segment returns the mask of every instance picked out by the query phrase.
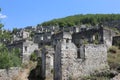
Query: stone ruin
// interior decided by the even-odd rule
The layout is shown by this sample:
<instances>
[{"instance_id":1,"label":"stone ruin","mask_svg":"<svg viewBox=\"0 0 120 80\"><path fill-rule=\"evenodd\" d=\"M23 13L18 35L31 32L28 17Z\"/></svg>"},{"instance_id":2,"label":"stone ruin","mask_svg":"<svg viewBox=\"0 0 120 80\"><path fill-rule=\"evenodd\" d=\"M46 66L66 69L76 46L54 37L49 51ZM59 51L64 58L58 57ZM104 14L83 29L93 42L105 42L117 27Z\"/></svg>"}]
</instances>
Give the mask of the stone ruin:
<instances>
[{"instance_id":1,"label":"stone ruin","mask_svg":"<svg viewBox=\"0 0 120 80\"><path fill-rule=\"evenodd\" d=\"M38 44L37 44L32 41L26 40L25 39L23 40L16 41L7 45L8 50L10 51L14 48L15 49L19 49L20 53L20 58L21 56L22 63L25 63L29 61L30 57L31 54L36 50L38 50Z\"/></svg>"},{"instance_id":2,"label":"stone ruin","mask_svg":"<svg viewBox=\"0 0 120 80\"><path fill-rule=\"evenodd\" d=\"M72 42L72 38L70 34L68 33L63 33L63 35L64 35L62 40L56 44L56 46L54 58L55 58L54 61L54 80L68 80L72 79L77 80L79 77L89 75L95 72L96 71L103 70L108 68L107 61L107 49L106 45L102 44L98 45L92 44L80 45L79 49L78 47L77 49L76 45Z\"/></svg>"},{"instance_id":3,"label":"stone ruin","mask_svg":"<svg viewBox=\"0 0 120 80\"><path fill-rule=\"evenodd\" d=\"M98 28L83 29L83 31L71 33L72 32L66 32L64 31L56 33L51 36L52 41L51 43L51 47L47 48L45 47L44 46L41 58L42 56L42 76L43 76L45 80L69 80L74 79L72 80L77 80L81 77L83 76L87 76L94 73L94 72L99 71L105 70L109 68L108 64L107 63L107 49L112 46L113 37L117 35L116 34L114 31L107 29L102 28L104 27L96 27ZM96 41L97 41L97 43L93 42ZM52 79L50 78L51 76L52 78ZM87 43L84 42L86 41Z\"/></svg>"},{"instance_id":4,"label":"stone ruin","mask_svg":"<svg viewBox=\"0 0 120 80\"><path fill-rule=\"evenodd\" d=\"M68 29L66 28L62 29L62 31L59 31L59 29L57 27L58 31L55 31L55 27L51 27L49 30L49 27L45 27L45 28L41 26L36 28L37 29L34 36L33 37L33 41L24 41L20 43L19 44L20 39L17 44L16 42L15 44L13 43L10 45L7 46L11 48L14 46L14 47L18 46L20 49L21 47L22 55L26 55L27 53L28 57L29 57L31 53L35 50L38 50L38 44L41 51L41 57L40 55L42 62L42 70L41 74L44 80L67 80L74 79L76 80L82 76L86 76L92 74L96 71L100 71L106 69L108 69L107 58L107 50L113 43L113 37L117 35L116 34L114 31L104 28L101 26L96 27L92 28L86 28L86 27L82 25L82 28L78 27L73 27ZM29 49L27 52L26 50L28 47ZM27 36L25 35L26 37L24 38L27 38ZM23 60L25 59L24 57Z\"/></svg>"}]
</instances>

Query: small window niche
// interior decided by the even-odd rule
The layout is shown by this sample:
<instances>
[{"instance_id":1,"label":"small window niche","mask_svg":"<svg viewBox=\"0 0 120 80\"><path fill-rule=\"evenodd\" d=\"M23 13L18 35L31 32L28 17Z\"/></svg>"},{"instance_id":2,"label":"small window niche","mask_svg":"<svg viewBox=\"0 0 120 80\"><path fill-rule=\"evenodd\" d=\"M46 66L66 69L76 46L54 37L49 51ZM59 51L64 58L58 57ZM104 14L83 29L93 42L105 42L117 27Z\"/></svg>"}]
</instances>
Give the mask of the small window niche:
<instances>
[{"instance_id":1,"label":"small window niche","mask_svg":"<svg viewBox=\"0 0 120 80\"><path fill-rule=\"evenodd\" d=\"M66 43L69 43L69 39L66 39Z\"/></svg>"},{"instance_id":2,"label":"small window niche","mask_svg":"<svg viewBox=\"0 0 120 80\"><path fill-rule=\"evenodd\" d=\"M80 59L81 58L80 55L80 51L78 49L77 54L77 58Z\"/></svg>"},{"instance_id":3,"label":"small window niche","mask_svg":"<svg viewBox=\"0 0 120 80\"><path fill-rule=\"evenodd\" d=\"M25 51L27 51L27 46L23 47L25 48Z\"/></svg>"}]
</instances>

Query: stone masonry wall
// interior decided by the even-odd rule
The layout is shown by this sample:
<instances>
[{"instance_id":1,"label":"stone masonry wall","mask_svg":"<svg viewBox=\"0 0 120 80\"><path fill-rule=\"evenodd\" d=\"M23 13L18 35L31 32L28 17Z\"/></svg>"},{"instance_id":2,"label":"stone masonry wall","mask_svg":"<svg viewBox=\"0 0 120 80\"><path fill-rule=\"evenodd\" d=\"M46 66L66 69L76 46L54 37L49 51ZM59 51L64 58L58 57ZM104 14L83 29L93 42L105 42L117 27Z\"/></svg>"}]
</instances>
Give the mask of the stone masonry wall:
<instances>
[{"instance_id":1,"label":"stone masonry wall","mask_svg":"<svg viewBox=\"0 0 120 80\"><path fill-rule=\"evenodd\" d=\"M54 74L53 69L53 64L54 60L53 62L54 54L54 49L53 48L49 46L45 46L42 50L42 75L44 79L45 77L45 80L49 80L53 79L53 72Z\"/></svg>"},{"instance_id":2,"label":"stone masonry wall","mask_svg":"<svg viewBox=\"0 0 120 80\"><path fill-rule=\"evenodd\" d=\"M54 80L68 80L72 79L77 80L79 77L89 75L95 72L96 71L98 71L108 68L107 61L107 49L105 45L103 44L99 45L89 44L81 47L84 47L80 49L84 49L82 54L81 52L80 55L83 55L84 52L84 58L82 57L83 58L78 58L77 56L78 52L77 54L77 47L73 44L75 43L69 42L70 43L63 42L62 41L60 46L60 43L56 46L58 50L56 50L55 57L55 76Z\"/></svg>"},{"instance_id":3,"label":"stone masonry wall","mask_svg":"<svg viewBox=\"0 0 120 80\"><path fill-rule=\"evenodd\" d=\"M12 80L17 74L18 76L18 74L20 70L20 68L12 68L7 71L6 69L0 69L0 80Z\"/></svg>"},{"instance_id":4,"label":"stone masonry wall","mask_svg":"<svg viewBox=\"0 0 120 80\"><path fill-rule=\"evenodd\" d=\"M31 41L27 41L25 42L24 42L22 47L23 51L22 56L23 54L23 60L22 58L23 63L28 62L30 58L30 55L36 50L38 50L38 44L34 43Z\"/></svg>"},{"instance_id":5,"label":"stone masonry wall","mask_svg":"<svg viewBox=\"0 0 120 80\"><path fill-rule=\"evenodd\" d=\"M61 80L62 77L61 72L61 43L59 41L58 44L57 43L55 52L54 61L54 80Z\"/></svg>"},{"instance_id":6,"label":"stone masonry wall","mask_svg":"<svg viewBox=\"0 0 120 80\"><path fill-rule=\"evenodd\" d=\"M105 29L103 31L104 35L103 33L104 44L108 45L107 46L107 48L108 48L112 46L113 37L117 35L116 34L114 31Z\"/></svg>"},{"instance_id":7,"label":"stone masonry wall","mask_svg":"<svg viewBox=\"0 0 120 80\"><path fill-rule=\"evenodd\" d=\"M93 71L97 71L108 68L107 61L107 49L106 45L102 44L98 45L90 44L86 45L85 46L85 63L84 67L85 69L85 73L89 73L88 74L95 72Z\"/></svg>"}]
</instances>

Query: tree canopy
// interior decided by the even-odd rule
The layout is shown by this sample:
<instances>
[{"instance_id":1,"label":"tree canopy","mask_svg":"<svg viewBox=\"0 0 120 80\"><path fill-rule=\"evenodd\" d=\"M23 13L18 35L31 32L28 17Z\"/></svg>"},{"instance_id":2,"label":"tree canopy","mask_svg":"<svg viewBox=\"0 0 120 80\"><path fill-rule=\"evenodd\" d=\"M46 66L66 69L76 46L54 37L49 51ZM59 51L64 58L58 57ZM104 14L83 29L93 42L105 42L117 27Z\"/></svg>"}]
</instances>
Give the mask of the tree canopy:
<instances>
[{"instance_id":1,"label":"tree canopy","mask_svg":"<svg viewBox=\"0 0 120 80\"><path fill-rule=\"evenodd\" d=\"M63 18L58 19L54 19L50 21L44 22L42 24L38 24L41 25L46 26L55 25L59 25L61 27L65 26L69 26L70 27L71 26L85 24L95 25L101 23L112 21L118 20L116 21L120 20L120 14L90 14L82 15L84 14L80 14L78 15L70 16Z\"/></svg>"},{"instance_id":2,"label":"tree canopy","mask_svg":"<svg viewBox=\"0 0 120 80\"><path fill-rule=\"evenodd\" d=\"M7 69L11 67L13 67L20 66L21 62L21 60L19 56L21 55L19 55L20 53L19 49L14 49L10 51L10 49L9 51L4 42L5 40L5 42L10 41L10 40L12 36L9 31L3 30L4 25L2 23L0 19L0 69ZM1 8L0 10L1 12Z\"/></svg>"},{"instance_id":3,"label":"tree canopy","mask_svg":"<svg viewBox=\"0 0 120 80\"><path fill-rule=\"evenodd\" d=\"M19 56L19 52L20 53L18 49L14 49L10 51L4 46L6 45L1 44L0 47L0 69L7 69L11 67L16 67L21 65L21 60Z\"/></svg>"}]
</instances>

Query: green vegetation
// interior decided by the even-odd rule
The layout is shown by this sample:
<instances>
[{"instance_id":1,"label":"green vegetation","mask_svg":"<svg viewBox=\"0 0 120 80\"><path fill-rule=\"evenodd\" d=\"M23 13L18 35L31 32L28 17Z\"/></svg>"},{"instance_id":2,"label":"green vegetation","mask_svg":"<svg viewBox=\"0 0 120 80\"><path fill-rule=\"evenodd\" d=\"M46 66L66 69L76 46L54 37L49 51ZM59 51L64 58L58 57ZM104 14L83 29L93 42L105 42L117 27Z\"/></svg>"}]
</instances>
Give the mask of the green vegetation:
<instances>
[{"instance_id":1,"label":"green vegetation","mask_svg":"<svg viewBox=\"0 0 120 80\"><path fill-rule=\"evenodd\" d=\"M109 80L111 79L105 76L98 77L96 76L87 76L79 80Z\"/></svg>"},{"instance_id":2,"label":"green vegetation","mask_svg":"<svg viewBox=\"0 0 120 80\"><path fill-rule=\"evenodd\" d=\"M101 72L97 72L97 71L93 74L89 76L85 76L79 79L82 80L109 80L115 76L117 72L119 73L120 71L120 49L118 47L114 46L112 46L108 51L108 65L110 66L110 70L103 71ZM112 72L113 70L114 72ZM116 73L114 73L115 71Z\"/></svg>"},{"instance_id":3,"label":"green vegetation","mask_svg":"<svg viewBox=\"0 0 120 80\"><path fill-rule=\"evenodd\" d=\"M38 58L36 53L32 53L30 57L30 60L33 61L37 61L37 57Z\"/></svg>"},{"instance_id":4,"label":"green vegetation","mask_svg":"<svg viewBox=\"0 0 120 80\"><path fill-rule=\"evenodd\" d=\"M20 52L19 49L8 50L5 44L5 42L10 41L12 37L12 36L9 31L3 30L4 25L0 22L0 69L9 69L11 67L16 67L21 65L21 60L19 56L20 56ZM0 10L1 12L1 8Z\"/></svg>"},{"instance_id":5,"label":"green vegetation","mask_svg":"<svg viewBox=\"0 0 120 80\"><path fill-rule=\"evenodd\" d=\"M120 48L120 39L116 39L118 40L115 40L114 45L118 47L119 50ZM119 35L120 35L120 34L119 33Z\"/></svg>"},{"instance_id":6,"label":"green vegetation","mask_svg":"<svg viewBox=\"0 0 120 80\"><path fill-rule=\"evenodd\" d=\"M87 15L79 14L81 15L77 15L69 16L64 18L56 19L46 22L43 23L38 25L38 26L41 25L45 26L54 25L59 25L60 27L69 26L70 27L71 26L84 24L89 25L95 25L101 23L112 21L116 21L120 20L120 14L85 14Z\"/></svg>"},{"instance_id":7,"label":"green vegetation","mask_svg":"<svg viewBox=\"0 0 120 80\"><path fill-rule=\"evenodd\" d=\"M88 42L85 38L83 41L83 44L88 44Z\"/></svg>"},{"instance_id":8,"label":"green vegetation","mask_svg":"<svg viewBox=\"0 0 120 80\"><path fill-rule=\"evenodd\" d=\"M101 72L95 72L95 73L88 76L84 76L79 80L109 80L115 76L110 70L105 70L104 72L104 70Z\"/></svg>"},{"instance_id":9,"label":"green vegetation","mask_svg":"<svg viewBox=\"0 0 120 80\"><path fill-rule=\"evenodd\" d=\"M108 52L112 53L116 53L117 51L117 47L115 46L113 46L109 48Z\"/></svg>"},{"instance_id":10,"label":"green vegetation","mask_svg":"<svg viewBox=\"0 0 120 80\"><path fill-rule=\"evenodd\" d=\"M12 33L16 34L18 30L17 28L13 28L13 29Z\"/></svg>"},{"instance_id":11,"label":"green vegetation","mask_svg":"<svg viewBox=\"0 0 120 80\"><path fill-rule=\"evenodd\" d=\"M12 36L9 31L4 30L3 27L5 26L1 23L1 19L0 22L0 40L1 42L6 41L6 42L11 40Z\"/></svg>"},{"instance_id":12,"label":"green vegetation","mask_svg":"<svg viewBox=\"0 0 120 80\"><path fill-rule=\"evenodd\" d=\"M0 46L0 69L7 69L11 67L16 67L21 65L21 59L17 56L19 56L19 50L18 49L14 49L11 51L9 51L2 43Z\"/></svg>"},{"instance_id":13,"label":"green vegetation","mask_svg":"<svg viewBox=\"0 0 120 80\"><path fill-rule=\"evenodd\" d=\"M108 49L111 50L107 52L109 52L108 55L108 63L110 67L110 69L114 70L118 70L119 67L120 69L120 49L116 47L112 48L114 47L110 48L113 50ZM115 52L116 52L116 53L115 54Z\"/></svg>"}]
</instances>

